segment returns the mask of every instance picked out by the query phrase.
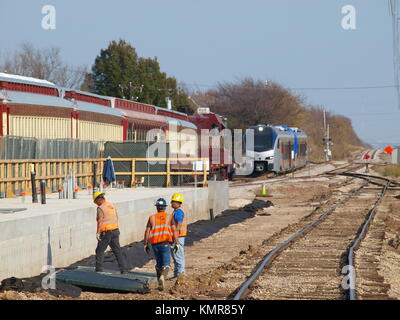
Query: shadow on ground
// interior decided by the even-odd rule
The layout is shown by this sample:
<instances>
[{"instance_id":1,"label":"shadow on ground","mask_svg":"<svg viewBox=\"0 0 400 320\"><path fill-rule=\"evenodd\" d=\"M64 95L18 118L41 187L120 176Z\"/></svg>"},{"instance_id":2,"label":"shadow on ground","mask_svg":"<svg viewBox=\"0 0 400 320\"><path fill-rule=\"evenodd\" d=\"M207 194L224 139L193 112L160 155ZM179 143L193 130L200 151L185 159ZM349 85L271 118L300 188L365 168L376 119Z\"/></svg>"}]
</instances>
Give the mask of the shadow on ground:
<instances>
[{"instance_id":1,"label":"shadow on ground","mask_svg":"<svg viewBox=\"0 0 400 320\"><path fill-rule=\"evenodd\" d=\"M203 220L193 223L188 226L189 231L185 241L185 246L192 246L195 242L208 237L231 225L240 223L255 216L257 212L273 205L271 201L266 201L255 198L253 202L241 208L233 210L225 210L223 213L212 220ZM19 279L13 277L2 281L0 285L0 292L7 290L12 290L22 292L43 292L42 281L47 274L42 274L35 277ZM155 259L153 255L148 256L143 249L143 241L132 243L122 248L123 253L130 269L142 267L150 261ZM56 297L63 295L74 297L79 297L82 290L87 288L79 288L75 286L61 282L57 280L56 283L57 290L47 290L50 294ZM118 270L118 265L115 257L110 250L105 254L104 265L104 269L109 269ZM95 266L95 254L91 256L75 263L64 269L73 269L79 266ZM49 247L48 258L51 263L51 248ZM92 287L89 291L94 291Z\"/></svg>"},{"instance_id":2,"label":"shadow on ground","mask_svg":"<svg viewBox=\"0 0 400 320\"><path fill-rule=\"evenodd\" d=\"M273 205L271 201L266 201L255 198L253 202L241 208L233 210L226 210L220 215L213 220L203 220L193 223L188 226L188 234L185 241L185 246L192 246L195 242L208 237L218 232L222 229L234 224L240 223L255 216L258 211ZM141 268L151 260L155 260L152 251L149 257L143 250L143 241L139 241L130 244L122 248L123 254L130 269L137 268ZM118 266L115 257L110 250L105 255L104 268L109 269L118 270ZM77 267L78 266L95 266L95 255L92 255L69 266L68 269Z\"/></svg>"}]
</instances>

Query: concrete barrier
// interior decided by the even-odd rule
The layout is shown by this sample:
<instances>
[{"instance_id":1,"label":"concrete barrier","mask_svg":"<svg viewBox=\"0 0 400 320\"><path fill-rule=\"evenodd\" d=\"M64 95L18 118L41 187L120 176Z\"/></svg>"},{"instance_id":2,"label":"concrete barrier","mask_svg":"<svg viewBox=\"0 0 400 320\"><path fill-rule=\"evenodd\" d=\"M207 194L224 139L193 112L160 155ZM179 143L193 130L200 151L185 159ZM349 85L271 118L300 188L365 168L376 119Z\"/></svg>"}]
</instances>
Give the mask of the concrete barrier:
<instances>
[{"instance_id":1,"label":"concrete barrier","mask_svg":"<svg viewBox=\"0 0 400 320\"><path fill-rule=\"evenodd\" d=\"M18 277L28 277L40 274L44 266L49 265L57 267L65 267L82 259L94 254L97 243L96 236L96 206L92 203L91 196L85 191L80 191L76 200L66 199L59 200L56 194L49 194L46 205L28 203L22 204L20 198L0 200L0 208L12 208L23 207L28 210L9 214L0 214L0 280L13 276ZM121 245L126 245L133 242L142 240L148 217L155 212L154 203L157 198L163 197L168 201L174 192L181 192L185 201L184 205L185 211L188 215L188 222L192 223L199 220L208 220L210 207L217 213L227 208L228 199L227 184L222 187L223 182L211 182L209 188L145 188L114 190L107 192L106 199L115 204L120 218Z\"/></svg>"},{"instance_id":2,"label":"concrete barrier","mask_svg":"<svg viewBox=\"0 0 400 320\"><path fill-rule=\"evenodd\" d=\"M209 193L208 198L208 208L213 210L214 217L220 214L223 211L229 208L229 181L208 181L208 189Z\"/></svg>"}]
</instances>

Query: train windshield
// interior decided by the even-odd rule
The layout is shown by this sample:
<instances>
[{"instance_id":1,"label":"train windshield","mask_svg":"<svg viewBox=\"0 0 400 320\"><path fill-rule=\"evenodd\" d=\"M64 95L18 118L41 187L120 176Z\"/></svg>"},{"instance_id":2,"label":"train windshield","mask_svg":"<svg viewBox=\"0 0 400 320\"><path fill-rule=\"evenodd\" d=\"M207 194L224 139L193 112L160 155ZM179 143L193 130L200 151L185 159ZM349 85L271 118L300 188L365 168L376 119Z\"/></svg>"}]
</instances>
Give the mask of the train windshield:
<instances>
[{"instance_id":1,"label":"train windshield","mask_svg":"<svg viewBox=\"0 0 400 320\"><path fill-rule=\"evenodd\" d=\"M259 126L255 127L249 128L254 130L254 151L257 152L262 152L267 151L273 149L274 139L274 134L273 130L269 127L265 126ZM251 149L251 146L246 144L246 149L249 150Z\"/></svg>"}]
</instances>

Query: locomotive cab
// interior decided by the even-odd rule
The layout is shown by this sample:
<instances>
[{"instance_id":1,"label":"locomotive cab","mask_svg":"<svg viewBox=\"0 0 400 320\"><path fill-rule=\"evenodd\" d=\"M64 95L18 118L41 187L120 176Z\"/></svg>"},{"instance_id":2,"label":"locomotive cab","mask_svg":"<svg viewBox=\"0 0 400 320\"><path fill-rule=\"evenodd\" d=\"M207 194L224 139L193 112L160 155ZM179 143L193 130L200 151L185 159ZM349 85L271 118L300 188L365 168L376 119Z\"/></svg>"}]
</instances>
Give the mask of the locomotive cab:
<instances>
[{"instance_id":1,"label":"locomotive cab","mask_svg":"<svg viewBox=\"0 0 400 320\"><path fill-rule=\"evenodd\" d=\"M274 161L274 147L276 140L277 136L275 130L271 126L265 125L258 125L249 128L253 129L254 135L254 142L253 147L250 142L246 144L246 137L244 137L244 143L246 147L246 156L249 158L254 159L254 171L258 172L269 171L273 171Z\"/></svg>"},{"instance_id":2,"label":"locomotive cab","mask_svg":"<svg viewBox=\"0 0 400 320\"><path fill-rule=\"evenodd\" d=\"M251 162L253 167L252 171L261 173L265 171L279 173L288 172L306 166L307 150L307 136L304 132L297 128L291 128L281 125L257 125L249 128L253 130L254 136L254 140L248 137L249 141L246 141L246 134L244 137L244 143L246 150L246 154L247 162Z\"/></svg>"}]
</instances>

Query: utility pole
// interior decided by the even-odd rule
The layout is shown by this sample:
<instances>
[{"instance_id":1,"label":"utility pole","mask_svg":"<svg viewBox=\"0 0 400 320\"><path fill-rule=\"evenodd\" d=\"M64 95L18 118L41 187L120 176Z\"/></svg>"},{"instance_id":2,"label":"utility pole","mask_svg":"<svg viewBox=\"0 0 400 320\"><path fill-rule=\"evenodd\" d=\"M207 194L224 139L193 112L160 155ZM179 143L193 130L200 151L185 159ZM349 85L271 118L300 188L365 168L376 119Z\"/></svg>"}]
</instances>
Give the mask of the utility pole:
<instances>
[{"instance_id":1,"label":"utility pole","mask_svg":"<svg viewBox=\"0 0 400 320\"><path fill-rule=\"evenodd\" d=\"M393 52L393 56L394 78L397 95L397 101L399 109L400 107L400 75L399 71L400 65L400 57L399 50L400 52L399 29L399 5L398 0L388 0L389 8L389 12L391 16L392 20L392 32Z\"/></svg>"},{"instance_id":2,"label":"utility pole","mask_svg":"<svg viewBox=\"0 0 400 320\"><path fill-rule=\"evenodd\" d=\"M144 87L143 83L142 85L133 85L130 81L128 86L127 86L120 84L118 86L121 91L122 97L124 99L126 99L125 93L123 92L128 91L128 97L127 99L132 101L138 101L139 97L139 96L137 96L133 95L133 89L137 90L138 88L139 92L139 95L142 93Z\"/></svg>"},{"instance_id":3,"label":"utility pole","mask_svg":"<svg viewBox=\"0 0 400 320\"><path fill-rule=\"evenodd\" d=\"M167 95L166 100L167 108L168 110L172 110L172 101L169 95L168 97Z\"/></svg>"},{"instance_id":4,"label":"utility pole","mask_svg":"<svg viewBox=\"0 0 400 320\"><path fill-rule=\"evenodd\" d=\"M190 96L187 97L195 104L197 108L198 108L202 107Z\"/></svg>"},{"instance_id":5,"label":"utility pole","mask_svg":"<svg viewBox=\"0 0 400 320\"><path fill-rule=\"evenodd\" d=\"M326 161L330 161L332 158L332 153L330 147L333 143L330 137L330 129L329 124L327 124L326 116L326 112L327 111L323 110L324 132L324 136L323 141L324 147L325 159Z\"/></svg>"}]
</instances>

